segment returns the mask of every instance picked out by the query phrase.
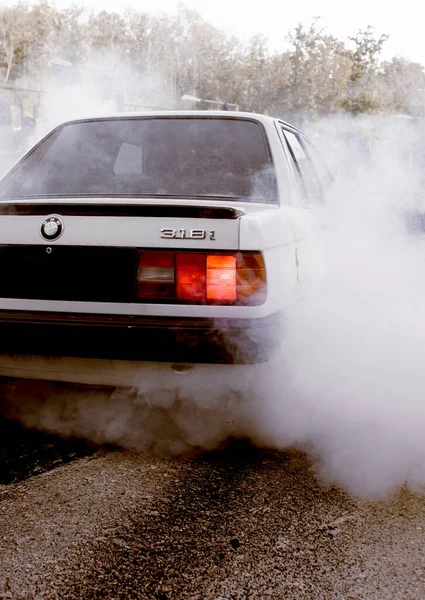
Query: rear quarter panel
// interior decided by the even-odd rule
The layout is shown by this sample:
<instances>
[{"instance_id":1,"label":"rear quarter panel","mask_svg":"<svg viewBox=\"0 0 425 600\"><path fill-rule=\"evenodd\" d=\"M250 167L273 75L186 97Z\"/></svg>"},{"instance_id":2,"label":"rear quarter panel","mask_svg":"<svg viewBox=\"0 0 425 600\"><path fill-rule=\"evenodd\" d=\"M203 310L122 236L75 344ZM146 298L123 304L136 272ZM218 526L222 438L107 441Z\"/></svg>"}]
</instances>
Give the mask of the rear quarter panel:
<instances>
[{"instance_id":1,"label":"rear quarter panel","mask_svg":"<svg viewBox=\"0 0 425 600\"><path fill-rule=\"evenodd\" d=\"M268 138L276 171L279 195L279 206L270 205L256 209L246 206L247 214L240 219L240 250L259 250L263 252L266 264L268 288L267 311L272 312L284 309L291 301L303 295L306 289L318 283L322 276L323 270L318 243L318 221L313 210L303 205L290 155L280 136L275 122L269 121L264 124Z\"/></svg>"}]
</instances>

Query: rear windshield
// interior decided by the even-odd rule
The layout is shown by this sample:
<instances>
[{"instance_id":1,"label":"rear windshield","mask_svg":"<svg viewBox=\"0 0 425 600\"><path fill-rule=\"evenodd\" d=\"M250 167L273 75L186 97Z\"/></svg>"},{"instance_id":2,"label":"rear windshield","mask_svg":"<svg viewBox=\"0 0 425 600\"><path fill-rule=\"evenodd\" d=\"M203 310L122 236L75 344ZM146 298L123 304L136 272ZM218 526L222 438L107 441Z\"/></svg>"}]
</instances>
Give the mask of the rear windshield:
<instances>
[{"instance_id":1,"label":"rear windshield","mask_svg":"<svg viewBox=\"0 0 425 600\"><path fill-rule=\"evenodd\" d=\"M256 202L275 202L277 197L275 174L264 130L261 124L250 120L221 118L123 118L82 122L64 125L48 137L7 176L0 186L0 198L78 196L150 196L195 198L204 197L241 199Z\"/></svg>"}]
</instances>

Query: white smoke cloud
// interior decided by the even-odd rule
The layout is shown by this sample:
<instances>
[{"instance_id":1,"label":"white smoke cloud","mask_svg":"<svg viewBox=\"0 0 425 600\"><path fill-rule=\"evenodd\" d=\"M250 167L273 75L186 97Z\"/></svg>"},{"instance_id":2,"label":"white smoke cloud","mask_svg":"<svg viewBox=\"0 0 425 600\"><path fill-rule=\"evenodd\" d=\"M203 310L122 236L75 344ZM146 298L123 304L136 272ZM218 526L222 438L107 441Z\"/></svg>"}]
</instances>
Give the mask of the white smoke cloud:
<instances>
[{"instance_id":1,"label":"white smoke cloud","mask_svg":"<svg viewBox=\"0 0 425 600\"><path fill-rule=\"evenodd\" d=\"M302 406L310 405L309 417L300 431L299 442L309 444L317 458L319 471L328 480L361 495L383 494L406 482L412 486L425 484L425 443L423 434L425 423L425 375L422 355L425 339L425 271L423 258L425 236L407 234L403 218L404 212L420 209L420 176L404 164L400 169L388 163L391 158L382 149L364 163L351 153L351 169L344 164L344 175L339 178L322 216L326 226L322 233L321 247L324 251L326 272L319 289L311 290L303 302L292 306L285 335L283 359ZM417 153L418 149L407 130L398 129L399 154L411 148ZM280 422L284 424L286 407L283 401ZM344 149L334 142L333 151L337 154ZM276 445L283 447L278 441L279 425L275 427ZM355 129L358 121L345 123ZM389 131L385 126L380 135L384 137ZM341 152L347 161L351 152Z\"/></svg>"},{"instance_id":2,"label":"white smoke cloud","mask_svg":"<svg viewBox=\"0 0 425 600\"><path fill-rule=\"evenodd\" d=\"M237 367L232 375L217 377L215 368L201 379L183 375L178 385L165 377L157 387L141 382L137 390L77 392L66 386L60 389L44 383L36 395L34 386L23 383L10 388L3 412L31 427L38 427L67 436L80 435L101 443L108 442L139 450L179 453L213 449L232 437L250 438L257 445L284 449L295 446L308 450L319 476L356 494L367 496L385 495L405 483L415 488L425 485L425 371L422 351L425 346L425 236L407 233L403 219L404 212L423 209L419 135L410 122L373 118L355 119L340 117L311 126L311 136L322 144L327 160L338 178L325 207L314 214L323 227L317 241L318 252L323 252L325 274L319 286L308 289L302 301L294 301L286 310L281 352L268 364L251 367L249 376L241 379ZM88 85L52 89L45 106L46 129L65 119L112 111L114 107L100 95L97 87ZM359 141L361 133L374 140L374 151L368 155ZM402 164L394 158L394 153L402 157Z\"/></svg>"}]
</instances>

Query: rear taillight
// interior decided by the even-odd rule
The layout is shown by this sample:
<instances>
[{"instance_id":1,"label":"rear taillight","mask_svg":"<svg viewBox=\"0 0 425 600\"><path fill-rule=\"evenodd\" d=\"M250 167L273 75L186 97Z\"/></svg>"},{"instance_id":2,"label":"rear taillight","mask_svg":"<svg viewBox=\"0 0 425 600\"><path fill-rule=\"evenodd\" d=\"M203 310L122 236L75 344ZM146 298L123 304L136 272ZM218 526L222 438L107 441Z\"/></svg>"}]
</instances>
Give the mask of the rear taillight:
<instances>
[{"instance_id":1,"label":"rear taillight","mask_svg":"<svg viewBox=\"0 0 425 600\"><path fill-rule=\"evenodd\" d=\"M190 304L259 305L264 303L266 298L266 273L263 257L260 252L215 253L159 251L139 251L136 287L136 296L139 301L172 302Z\"/></svg>"},{"instance_id":2,"label":"rear taillight","mask_svg":"<svg viewBox=\"0 0 425 600\"><path fill-rule=\"evenodd\" d=\"M224 301L237 301L237 280L236 255L208 255L206 262L206 292L207 300Z\"/></svg>"},{"instance_id":3,"label":"rear taillight","mask_svg":"<svg viewBox=\"0 0 425 600\"><path fill-rule=\"evenodd\" d=\"M176 265L176 299L185 302L204 302L205 298L205 255L194 253L175 253Z\"/></svg>"},{"instance_id":4,"label":"rear taillight","mask_svg":"<svg viewBox=\"0 0 425 600\"><path fill-rule=\"evenodd\" d=\"M139 252L136 288L137 298L144 299L158 300L163 299L173 299L175 295L175 262L173 253L156 251Z\"/></svg>"}]
</instances>

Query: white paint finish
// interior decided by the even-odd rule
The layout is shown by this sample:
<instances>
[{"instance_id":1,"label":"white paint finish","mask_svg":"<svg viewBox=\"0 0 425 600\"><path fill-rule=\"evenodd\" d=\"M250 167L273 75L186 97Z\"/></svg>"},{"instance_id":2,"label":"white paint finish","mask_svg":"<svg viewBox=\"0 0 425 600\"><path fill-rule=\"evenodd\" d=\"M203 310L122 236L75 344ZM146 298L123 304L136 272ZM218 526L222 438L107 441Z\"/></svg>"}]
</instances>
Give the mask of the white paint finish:
<instances>
[{"instance_id":1,"label":"white paint finish","mask_svg":"<svg viewBox=\"0 0 425 600\"><path fill-rule=\"evenodd\" d=\"M145 205L149 204L183 206L231 207L246 213L238 220L141 217L98 217L64 216L65 232L57 242L42 241L39 231L45 216L0 216L0 244L23 244L117 246L155 248L234 250L259 251L263 252L267 274L267 300L262 306L250 307L166 305L160 304L128 304L6 299L0 297L0 310L11 310L144 316L245 319L262 318L282 310L299 292L301 283L317 275L318 269L313 265L315 220L312 211L302 207L293 171L288 164L288 154L279 134L275 119L259 115L226 112L222 113L214 112L214 116L239 116L257 120L263 124L269 141L278 182L280 205L218 200L159 199L155 198L131 199L100 198L52 199L52 203L99 204L112 206L118 204ZM159 378L173 371L169 363L154 363L27 356L11 357L0 354L0 375L110 385L136 385L140 378ZM161 228L215 230L215 240L162 239L160 233ZM241 377L250 366L195 365L189 376L201 377L204 372L216 369L218 375L238 369ZM150 113L124 116L174 116L174 112ZM206 115L204 111L189 111L186 116ZM37 199L21 202L37 204ZM179 111L177 116L185 116L184 111ZM175 374L178 379L183 375Z\"/></svg>"},{"instance_id":2,"label":"white paint finish","mask_svg":"<svg viewBox=\"0 0 425 600\"><path fill-rule=\"evenodd\" d=\"M61 217L65 227L62 236L56 241L47 241L42 238L40 232L41 225L48 215L44 216L27 216L5 215L0 216L0 244L33 244L83 246L151 247L156 248L203 248L238 249L238 220L221 220L188 218L126 217L69 216ZM205 229L207 233L206 240L182 239L161 239L161 228L174 228L180 230ZM209 239L209 233L212 228L215 232L215 241Z\"/></svg>"},{"instance_id":3,"label":"white paint finish","mask_svg":"<svg viewBox=\"0 0 425 600\"><path fill-rule=\"evenodd\" d=\"M239 111L201 110L147 110L145 111L121 112L98 114L94 115L88 113L81 117L64 121L64 123L73 123L87 120L116 119L122 119L138 117L143 118L168 117L172 118L175 117L183 118L188 117L194 118L198 117L219 118L238 118L258 121L266 126L269 123L273 123L275 118L264 114Z\"/></svg>"},{"instance_id":4,"label":"white paint finish","mask_svg":"<svg viewBox=\"0 0 425 600\"><path fill-rule=\"evenodd\" d=\"M271 313L281 310L299 293L299 283L309 283L317 279L318 273L318 264L315 252L314 236L316 222L311 211L303 208L296 208L288 206L270 207L268 211L252 212L242 217L240 228L240 250L258 250L263 252L266 266L268 287L267 307Z\"/></svg>"},{"instance_id":5,"label":"white paint finish","mask_svg":"<svg viewBox=\"0 0 425 600\"><path fill-rule=\"evenodd\" d=\"M103 315L122 315L171 317L218 318L244 318L248 319L264 317L272 313L269 297L264 305L259 306L247 307L219 306L152 304L134 304L62 301L0 298L0 310L35 311L82 314L89 313Z\"/></svg>"},{"instance_id":6,"label":"white paint finish","mask_svg":"<svg viewBox=\"0 0 425 600\"><path fill-rule=\"evenodd\" d=\"M310 236L314 230L315 224L312 214L308 209L296 208L282 206L282 207L271 207L269 211L254 212L241 218L240 233L240 250L256 249L261 250L277 246L281 246L303 240Z\"/></svg>"},{"instance_id":7,"label":"white paint finish","mask_svg":"<svg viewBox=\"0 0 425 600\"><path fill-rule=\"evenodd\" d=\"M288 164L288 156L279 134L276 120L266 116L234 112L235 116L257 120L264 126L269 142L277 174L281 205L233 201L142 198L138 199L87 198L69 199L51 199L52 203L98 204L111 205L111 213L115 204L145 205L149 204L181 206L206 206L231 207L246 213L239 220L136 217L98 217L68 216L62 218L65 224L64 235L56 242L45 242L40 236L39 229L44 217L24 216L0 216L0 243L23 244L116 246L157 248L233 250L238 249L264 252L268 284L268 296L265 304L259 307L182 306L178 305L91 303L81 302L61 302L0 299L0 309L33 310L83 313L176 316L239 318L265 317L281 308L281 295L293 290L299 277L296 255L304 261L303 244L311 235L314 223L311 212L302 208L292 172ZM160 235L161 228L190 229L206 229L207 240L162 239ZM130 116L190 116L205 115L205 111L139 113ZM227 118L233 114L229 112L220 113L214 112L214 117L221 115ZM208 239L210 230L215 230L215 240ZM21 202L37 204L37 200L27 200Z\"/></svg>"}]
</instances>

